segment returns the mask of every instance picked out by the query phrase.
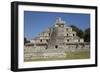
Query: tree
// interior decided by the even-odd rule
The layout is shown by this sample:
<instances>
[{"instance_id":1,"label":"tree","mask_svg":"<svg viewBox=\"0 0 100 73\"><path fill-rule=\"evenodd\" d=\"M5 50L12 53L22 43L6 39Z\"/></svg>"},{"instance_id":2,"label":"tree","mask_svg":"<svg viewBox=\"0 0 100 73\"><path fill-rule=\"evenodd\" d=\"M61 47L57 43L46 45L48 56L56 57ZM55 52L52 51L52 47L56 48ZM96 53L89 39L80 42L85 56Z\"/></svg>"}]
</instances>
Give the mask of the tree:
<instances>
[{"instance_id":1,"label":"tree","mask_svg":"<svg viewBox=\"0 0 100 73\"><path fill-rule=\"evenodd\" d=\"M83 38L83 36L84 32L80 29L77 27L73 25L71 25L73 31L75 31L77 36L81 38Z\"/></svg>"},{"instance_id":2,"label":"tree","mask_svg":"<svg viewBox=\"0 0 100 73\"><path fill-rule=\"evenodd\" d=\"M85 29L85 31L83 31L77 27L73 25L71 25L73 31L75 31L78 37L83 38L84 38L85 43L86 42L90 42L90 28Z\"/></svg>"},{"instance_id":3,"label":"tree","mask_svg":"<svg viewBox=\"0 0 100 73\"><path fill-rule=\"evenodd\" d=\"M90 42L90 28L87 28L84 32L84 41L89 42Z\"/></svg>"},{"instance_id":4,"label":"tree","mask_svg":"<svg viewBox=\"0 0 100 73\"><path fill-rule=\"evenodd\" d=\"M29 42L25 36L24 38L24 44L31 42L30 41Z\"/></svg>"}]
</instances>

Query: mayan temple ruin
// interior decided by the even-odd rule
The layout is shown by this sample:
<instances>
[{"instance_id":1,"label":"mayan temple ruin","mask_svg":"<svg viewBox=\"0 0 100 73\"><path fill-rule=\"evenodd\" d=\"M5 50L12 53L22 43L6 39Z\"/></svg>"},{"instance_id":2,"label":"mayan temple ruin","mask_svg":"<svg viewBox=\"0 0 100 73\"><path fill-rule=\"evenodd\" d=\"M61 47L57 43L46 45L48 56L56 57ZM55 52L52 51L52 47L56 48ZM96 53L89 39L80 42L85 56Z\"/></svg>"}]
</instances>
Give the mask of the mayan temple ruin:
<instances>
[{"instance_id":1,"label":"mayan temple ruin","mask_svg":"<svg viewBox=\"0 0 100 73\"><path fill-rule=\"evenodd\" d=\"M25 58L28 60L30 59L30 60L34 58L36 58L36 56L40 58L43 57L44 57L47 56L45 57L55 56L55 57L59 55L60 56L65 57L65 52L72 51L77 51L82 50L84 49L89 50L90 45L89 44L89 43L84 42L84 39L79 37L75 34L77 34L75 31L74 32L72 28L65 23L66 22L60 19L62 18L58 17L55 22L53 26L47 29L46 31L42 32L36 37L30 40L30 43L26 43L25 46L25 53L27 53L28 52L32 53L31 55L31 59L30 56L30 55L26 54L25 54Z\"/></svg>"}]
</instances>

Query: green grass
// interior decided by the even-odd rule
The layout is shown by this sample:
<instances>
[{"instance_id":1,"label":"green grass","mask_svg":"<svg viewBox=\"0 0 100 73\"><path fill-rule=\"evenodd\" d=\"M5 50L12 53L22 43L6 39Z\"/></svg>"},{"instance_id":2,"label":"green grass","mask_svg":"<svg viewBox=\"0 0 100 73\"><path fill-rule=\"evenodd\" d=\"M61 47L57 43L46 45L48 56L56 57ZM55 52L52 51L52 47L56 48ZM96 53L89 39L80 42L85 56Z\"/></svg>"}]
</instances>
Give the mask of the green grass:
<instances>
[{"instance_id":1,"label":"green grass","mask_svg":"<svg viewBox=\"0 0 100 73\"><path fill-rule=\"evenodd\" d=\"M26 62L33 61L44 61L57 60L71 60L75 59L73 60L78 59L86 59L90 58L90 51L77 51L75 52L65 52L65 57L60 58L54 57L44 58L40 56L28 58L23 60Z\"/></svg>"},{"instance_id":2,"label":"green grass","mask_svg":"<svg viewBox=\"0 0 100 73\"><path fill-rule=\"evenodd\" d=\"M82 51L78 52L67 52L66 55L66 59L85 59L90 58L90 52L88 51Z\"/></svg>"}]
</instances>

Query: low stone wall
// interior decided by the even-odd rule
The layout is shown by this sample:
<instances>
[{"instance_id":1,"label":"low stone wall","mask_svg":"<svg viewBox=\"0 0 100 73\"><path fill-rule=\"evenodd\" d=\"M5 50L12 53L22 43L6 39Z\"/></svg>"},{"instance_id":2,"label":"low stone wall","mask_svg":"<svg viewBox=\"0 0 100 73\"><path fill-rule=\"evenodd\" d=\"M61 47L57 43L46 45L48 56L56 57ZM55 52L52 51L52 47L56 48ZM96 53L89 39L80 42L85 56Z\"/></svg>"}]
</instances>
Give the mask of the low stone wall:
<instances>
[{"instance_id":1,"label":"low stone wall","mask_svg":"<svg viewBox=\"0 0 100 73\"><path fill-rule=\"evenodd\" d=\"M66 56L67 51L68 52L72 52L83 51L89 51L90 50L89 47L84 47L78 48L80 47L76 48L71 47L73 48L56 48L52 49L54 48L45 49L44 47L38 48L40 47L26 46L24 48L24 60L26 61L37 60L42 59L40 60L45 59L49 59L56 58L60 59L61 58L65 58Z\"/></svg>"}]
</instances>

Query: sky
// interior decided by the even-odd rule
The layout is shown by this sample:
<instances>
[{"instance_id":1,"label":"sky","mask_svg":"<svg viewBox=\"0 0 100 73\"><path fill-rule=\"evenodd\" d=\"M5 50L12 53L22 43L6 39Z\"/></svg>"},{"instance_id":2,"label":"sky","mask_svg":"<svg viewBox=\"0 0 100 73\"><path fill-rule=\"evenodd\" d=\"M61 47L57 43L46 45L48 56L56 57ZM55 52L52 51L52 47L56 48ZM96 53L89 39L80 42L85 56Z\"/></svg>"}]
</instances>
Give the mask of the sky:
<instances>
[{"instance_id":1,"label":"sky","mask_svg":"<svg viewBox=\"0 0 100 73\"><path fill-rule=\"evenodd\" d=\"M52 27L55 23L57 17L61 17L62 20L66 22L66 26L74 25L83 30L83 31L88 28L90 27L90 14L85 14L81 13L83 14L77 13L65 13L51 12L43 12L29 11L24 11L24 37L25 37L29 40L35 38L37 35L38 37L38 34L44 31L47 31L45 30L49 27Z\"/></svg>"}]
</instances>

